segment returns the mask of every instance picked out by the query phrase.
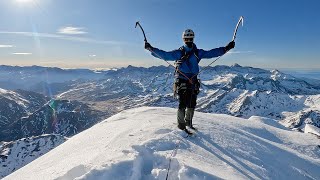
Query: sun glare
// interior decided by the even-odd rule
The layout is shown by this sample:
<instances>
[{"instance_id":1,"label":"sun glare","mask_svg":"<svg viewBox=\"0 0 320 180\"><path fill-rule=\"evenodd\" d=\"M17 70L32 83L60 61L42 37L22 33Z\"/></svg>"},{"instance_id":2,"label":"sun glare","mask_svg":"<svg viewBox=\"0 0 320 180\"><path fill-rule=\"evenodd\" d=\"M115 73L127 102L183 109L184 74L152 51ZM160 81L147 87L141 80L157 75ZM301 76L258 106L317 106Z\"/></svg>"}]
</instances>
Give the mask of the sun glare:
<instances>
[{"instance_id":1,"label":"sun glare","mask_svg":"<svg viewBox=\"0 0 320 180\"><path fill-rule=\"evenodd\" d=\"M33 7L37 4L38 0L15 0L12 2L15 2L15 4L22 8L28 8L26 7L31 8Z\"/></svg>"},{"instance_id":2,"label":"sun glare","mask_svg":"<svg viewBox=\"0 0 320 180\"><path fill-rule=\"evenodd\" d=\"M30 3L34 0L16 0L16 2L21 3Z\"/></svg>"}]
</instances>

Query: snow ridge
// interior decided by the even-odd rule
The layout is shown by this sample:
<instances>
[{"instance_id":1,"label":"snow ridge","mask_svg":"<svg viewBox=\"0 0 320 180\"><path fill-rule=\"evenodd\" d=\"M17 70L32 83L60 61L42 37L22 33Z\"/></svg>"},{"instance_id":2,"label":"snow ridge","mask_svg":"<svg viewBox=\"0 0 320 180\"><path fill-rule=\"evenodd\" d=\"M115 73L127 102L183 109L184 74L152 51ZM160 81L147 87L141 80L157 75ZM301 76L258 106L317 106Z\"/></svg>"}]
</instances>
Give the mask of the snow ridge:
<instances>
[{"instance_id":1,"label":"snow ridge","mask_svg":"<svg viewBox=\"0 0 320 180\"><path fill-rule=\"evenodd\" d=\"M176 128L176 109L163 108L142 107L121 112L71 138L66 142L5 178L6 179L78 179L96 180L111 179L165 179L169 160L172 154L171 168L169 174L169 179L296 179L320 179L319 168L320 164L319 141L316 136L292 131L282 126L273 120L256 116L249 119L238 118L227 115L201 113L195 112L195 125L200 129L194 137L184 138L184 133Z\"/></svg>"}]
</instances>

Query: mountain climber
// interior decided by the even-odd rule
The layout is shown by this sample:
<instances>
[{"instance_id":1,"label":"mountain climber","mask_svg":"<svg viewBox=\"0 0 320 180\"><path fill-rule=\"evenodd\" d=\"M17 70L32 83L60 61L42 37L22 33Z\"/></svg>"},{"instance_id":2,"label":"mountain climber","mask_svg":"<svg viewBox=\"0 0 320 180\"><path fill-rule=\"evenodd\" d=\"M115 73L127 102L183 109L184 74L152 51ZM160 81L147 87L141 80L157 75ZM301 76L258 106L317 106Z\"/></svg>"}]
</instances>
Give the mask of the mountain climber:
<instances>
[{"instance_id":1,"label":"mountain climber","mask_svg":"<svg viewBox=\"0 0 320 180\"><path fill-rule=\"evenodd\" d=\"M200 83L197 77L199 70L199 63L201 59L207 59L217 57L223 55L231 49L235 47L235 42L231 41L227 46L223 47L215 48L207 51L202 49L198 49L194 41L195 34L192 29L187 29L182 33L182 37L184 44L183 46L176 50L170 51L165 51L154 47L149 43L145 40L145 49L149 50L153 56L167 61L175 61L176 67L175 76L174 93L178 95L179 103L177 114L178 128L187 132L189 132L186 128L186 126L195 129L192 124L192 121L196 104L197 96L199 93Z\"/></svg>"}]
</instances>

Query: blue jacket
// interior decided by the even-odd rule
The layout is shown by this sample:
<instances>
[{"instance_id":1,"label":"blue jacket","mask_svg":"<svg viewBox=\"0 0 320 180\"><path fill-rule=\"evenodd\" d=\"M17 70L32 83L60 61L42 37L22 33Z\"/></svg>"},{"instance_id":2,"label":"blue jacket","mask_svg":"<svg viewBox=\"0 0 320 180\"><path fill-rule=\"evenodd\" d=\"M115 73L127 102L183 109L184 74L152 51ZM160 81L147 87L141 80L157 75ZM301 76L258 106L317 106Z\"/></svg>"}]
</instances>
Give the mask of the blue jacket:
<instances>
[{"instance_id":1,"label":"blue jacket","mask_svg":"<svg viewBox=\"0 0 320 180\"><path fill-rule=\"evenodd\" d=\"M198 74L199 70L199 66L198 63L199 63L201 59L208 59L220 56L224 54L225 54L225 47L222 47L218 48L212 49L208 51L202 49L198 49L198 60L197 58L195 54L196 53L191 54L188 59L183 62L178 68L179 70L189 78L193 77L193 76ZM176 61L181 59L182 55L182 51L180 50L179 49L167 52L157 48L153 48L150 53L155 57L168 61ZM188 79L179 73L177 73L175 78ZM191 52L189 51L193 50L185 45L183 47L186 52ZM196 45L194 44L194 45L196 49Z\"/></svg>"}]
</instances>

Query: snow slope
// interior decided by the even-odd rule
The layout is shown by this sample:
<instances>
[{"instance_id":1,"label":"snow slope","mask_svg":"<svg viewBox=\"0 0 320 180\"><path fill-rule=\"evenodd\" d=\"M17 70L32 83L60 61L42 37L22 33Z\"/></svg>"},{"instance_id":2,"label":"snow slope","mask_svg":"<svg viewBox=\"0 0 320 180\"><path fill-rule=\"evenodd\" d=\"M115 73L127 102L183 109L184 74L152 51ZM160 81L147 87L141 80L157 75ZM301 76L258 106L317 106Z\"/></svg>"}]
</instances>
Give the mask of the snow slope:
<instances>
[{"instance_id":1,"label":"snow slope","mask_svg":"<svg viewBox=\"0 0 320 180\"><path fill-rule=\"evenodd\" d=\"M286 179L320 179L320 151L319 140L315 135L296 132L290 130L282 126L277 122L271 119L255 116L248 119L237 118L227 115L202 113L196 112L194 121L199 130L195 137L184 138L185 134L176 128L176 109L164 108L143 107L124 111L76 135L58 147L3 179L25 180L50 179L78 179L98 180L110 179L125 180L130 179L134 180L143 179L165 179L168 171L167 169L171 158L169 174L169 179Z\"/></svg>"}]
</instances>

